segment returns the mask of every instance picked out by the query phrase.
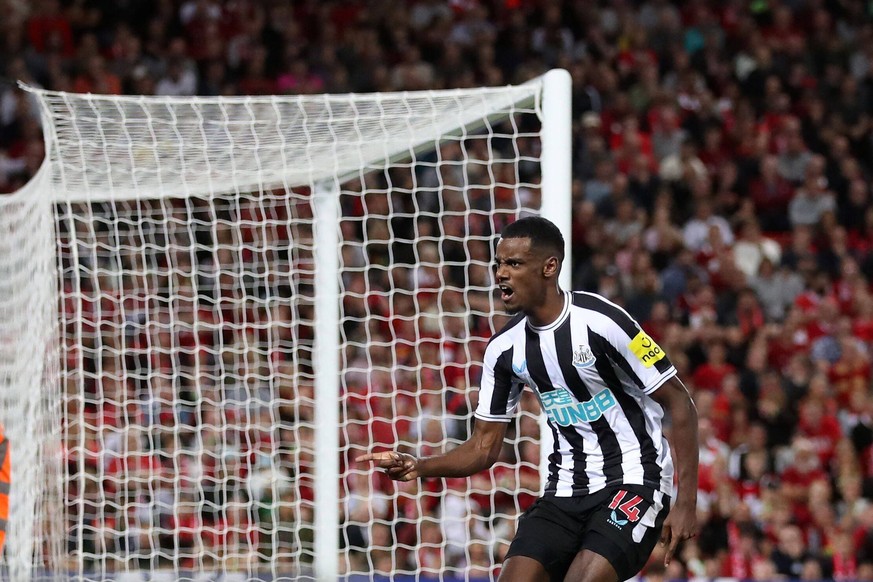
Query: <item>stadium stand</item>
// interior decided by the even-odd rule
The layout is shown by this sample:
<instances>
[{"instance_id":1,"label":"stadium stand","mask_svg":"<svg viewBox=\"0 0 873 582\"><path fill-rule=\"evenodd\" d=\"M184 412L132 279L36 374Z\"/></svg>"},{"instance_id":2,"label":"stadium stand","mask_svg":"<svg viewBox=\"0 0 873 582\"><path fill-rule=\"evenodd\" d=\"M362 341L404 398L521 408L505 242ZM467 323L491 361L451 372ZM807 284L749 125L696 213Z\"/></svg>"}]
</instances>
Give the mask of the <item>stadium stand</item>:
<instances>
[{"instance_id":1,"label":"stadium stand","mask_svg":"<svg viewBox=\"0 0 873 582\"><path fill-rule=\"evenodd\" d=\"M388 91L520 83L556 66L571 71L574 85L574 175L573 280L575 289L596 291L624 306L668 352L693 391L699 407L701 437L700 534L663 573L655 555L646 573L670 578L730 576L736 578L873 579L873 393L870 356L873 345L873 207L869 183L873 163L873 4L859 0L686 1L458 0L355 1L111 0L2 0L0 67L6 81L0 87L0 192L16 191L35 173L44 155L38 113L14 80L56 90L120 94L211 95ZM153 456L136 456L137 467L106 451L90 436L91 455L83 464L105 462L109 473L164 462L172 443L149 443ZM97 414L125 414L161 423L161 410L93 411ZM190 515L169 527L194 528L204 516ZM375 569L391 568L391 556L376 556ZM91 540L92 544L137 544L136 540ZM139 435L130 432L131 448L142 445ZM452 557L421 556L429 564ZM353 482L350 489L381 485ZM183 343L192 338L155 338Z\"/></svg>"}]
</instances>

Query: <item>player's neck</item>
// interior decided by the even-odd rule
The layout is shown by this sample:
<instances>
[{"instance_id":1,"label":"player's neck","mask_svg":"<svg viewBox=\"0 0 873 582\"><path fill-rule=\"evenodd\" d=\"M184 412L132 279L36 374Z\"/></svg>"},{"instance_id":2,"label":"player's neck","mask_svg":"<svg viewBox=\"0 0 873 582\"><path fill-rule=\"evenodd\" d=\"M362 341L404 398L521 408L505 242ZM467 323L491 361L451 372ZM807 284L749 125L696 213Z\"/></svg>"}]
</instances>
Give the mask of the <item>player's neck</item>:
<instances>
[{"instance_id":1,"label":"player's neck","mask_svg":"<svg viewBox=\"0 0 873 582\"><path fill-rule=\"evenodd\" d=\"M535 327L547 327L556 321L561 315L564 309L565 301L568 300L565 293L559 287L555 287L550 289L546 295L542 304L531 310L527 313L528 321Z\"/></svg>"}]
</instances>

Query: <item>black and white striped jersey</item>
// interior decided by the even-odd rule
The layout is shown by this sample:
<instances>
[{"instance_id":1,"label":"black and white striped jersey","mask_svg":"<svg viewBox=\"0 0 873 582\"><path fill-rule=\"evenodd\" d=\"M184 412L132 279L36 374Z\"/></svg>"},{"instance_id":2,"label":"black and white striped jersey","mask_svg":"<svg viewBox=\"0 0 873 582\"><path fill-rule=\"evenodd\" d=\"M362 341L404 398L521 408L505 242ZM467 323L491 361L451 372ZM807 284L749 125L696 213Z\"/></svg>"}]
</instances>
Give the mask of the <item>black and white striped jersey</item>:
<instances>
[{"instance_id":1,"label":"black and white striped jersey","mask_svg":"<svg viewBox=\"0 0 873 582\"><path fill-rule=\"evenodd\" d=\"M566 293L563 311L556 321L545 327L534 327L524 314L519 314L491 339L484 355L484 369L475 417L488 421L509 422L516 411L524 385L530 386L539 399L554 438L554 449L549 457L549 473L544 495L566 497L585 495L618 484L647 485L669 495L672 489L673 467L669 446L662 432L663 408L649 395L677 372L663 351L622 308L593 293Z\"/></svg>"}]
</instances>

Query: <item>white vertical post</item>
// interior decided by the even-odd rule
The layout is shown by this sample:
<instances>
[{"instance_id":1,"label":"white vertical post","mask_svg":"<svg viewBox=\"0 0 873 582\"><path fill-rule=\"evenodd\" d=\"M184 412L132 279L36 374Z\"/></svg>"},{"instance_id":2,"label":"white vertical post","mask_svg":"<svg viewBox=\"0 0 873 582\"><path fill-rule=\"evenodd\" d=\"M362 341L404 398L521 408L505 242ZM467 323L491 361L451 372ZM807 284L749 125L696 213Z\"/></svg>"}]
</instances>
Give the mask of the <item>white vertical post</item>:
<instances>
[{"instance_id":1,"label":"white vertical post","mask_svg":"<svg viewBox=\"0 0 873 582\"><path fill-rule=\"evenodd\" d=\"M57 339L56 245L51 199L46 194L48 175L42 172L23 188L0 199L0 347L0 426L8 441L0 456L0 464L9 455L12 487L8 490L9 512L7 517L6 574L10 580L30 580L44 550L38 546L41 537L53 543L45 512L55 498L60 457L52 457L59 443L55 441L60 417L48 417L50 409L60 402ZM51 554L46 557L46 567L57 567Z\"/></svg>"},{"instance_id":2,"label":"white vertical post","mask_svg":"<svg viewBox=\"0 0 873 582\"><path fill-rule=\"evenodd\" d=\"M339 401L340 397L339 366L339 237L338 233L339 213L338 186L335 180L317 184L314 191L315 237L314 257L315 263L315 336L313 357L315 400L315 501L314 564L317 581L336 582L338 575L339 528Z\"/></svg>"},{"instance_id":3,"label":"white vertical post","mask_svg":"<svg viewBox=\"0 0 873 582\"><path fill-rule=\"evenodd\" d=\"M541 215L556 224L564 236L565 244L565 259L558 281L562 289L571 290L572 257L571 252L572 206L572 80L568 70L554 69L545 74L543 80L542 111L542 148L541 161L542 183ZM548 457L553 447L553 439L544 414L539 419L541 437L540 442L540 471L543 485L548 472Z\"/></svg>"}]
</instances>

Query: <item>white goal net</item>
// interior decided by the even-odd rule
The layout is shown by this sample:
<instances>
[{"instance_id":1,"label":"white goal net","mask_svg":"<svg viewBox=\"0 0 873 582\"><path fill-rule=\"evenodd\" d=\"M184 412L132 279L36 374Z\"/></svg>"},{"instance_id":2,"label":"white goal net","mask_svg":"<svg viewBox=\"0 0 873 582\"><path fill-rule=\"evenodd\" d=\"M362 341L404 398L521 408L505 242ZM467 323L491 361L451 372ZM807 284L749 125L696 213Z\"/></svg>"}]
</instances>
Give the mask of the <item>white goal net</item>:
<instances>
[{"instance_id":1,"label":"white goal net","mask_svg":"<svg viewBox=\"0 0 873 582\"><path fill-rule=\"evenodd\" d=\"M406 573L442 579L490 578L499 566L518 515L539 492L540 432L535 401L526 400L496 467L473 478L398 485L352 459L365 451L397 448L424 455L455 446L468 436L484 346L503 320L492 292L491 254L501 227L527 213L550 213L561 226L569 223L569 192L543 185L546 154L569 159L569 77L558 71L555 91L542 78L514 87L395 94L171 99L32 92L42 105L48 159L29 187L0 201L0 414L14 447L13 512L6 562L13 577L71 576L77 579L139 579L141 573L172 579L369 579ZM551 115L567 126L550 145L543 137Z\"/></svg>"}]
</instances>

